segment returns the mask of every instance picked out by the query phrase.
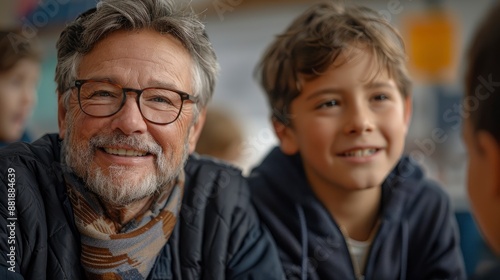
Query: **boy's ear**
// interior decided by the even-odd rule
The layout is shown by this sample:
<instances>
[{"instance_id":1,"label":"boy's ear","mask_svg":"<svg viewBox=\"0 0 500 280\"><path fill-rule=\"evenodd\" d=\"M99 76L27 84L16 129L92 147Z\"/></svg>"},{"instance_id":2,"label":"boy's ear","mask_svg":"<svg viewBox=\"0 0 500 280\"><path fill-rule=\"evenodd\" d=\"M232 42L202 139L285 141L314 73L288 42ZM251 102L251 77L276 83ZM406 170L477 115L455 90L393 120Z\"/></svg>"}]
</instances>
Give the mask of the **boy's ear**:
<instances>
[{"instance_id":1,"label":"boy's ear","mask_svg":"<svg viewBox=\"0 0 500 280\"><path fill-rule=\"evenodd\" d=\"M197 142L201 134L206 118L207 108L202 108L198 115L198 119L193 123L190 129L188 138L189 146L189 153L193 153L195 150Z\"/></svg>"},{"instance_id":2,"label":"boy's ear","mask_svg":"<svg viewBox=\"0 0 500 280\"><path fill-rule=\"evenodd\" d=\"M60 139L64 139L64 136L66 132L66 115L67 111L64 104L63 98L63 94L62 94L58 92L58 119L59 135Z\"/></svg>"},{"instance_id":3,"label":"boy's ear","mask_svg":"<svg viewBox=\"0 0 500 280\"><path fill-rule=\"evenodd\" d=\"M476 141L478 146L479 152L483 155L483 159L486 161L484 166L488 169L485 174L490 174L489 179L488 185L492 188L489 194L499 199L500 199L500 145L490 132L483 131L478 131L476 134Z\"/></svg>"},{"instance_id":4,"label":"boy's ear","mask_svg":"<svg viewBox=\"0 0 500 280\"><path fill-rule=\"evenodd\" d=\"M299 150L295 133L291 127L287 126L281 122L277 120L273 119L272 122L275 132L280 142L280 147L283 152L284 153L288 155L292 155L297 153Z\"/></svg>"},{"instance_id":5,"label":"boy's ear","mask_svg":"<svg viewBox=\"0 0 500 280\"><path fill-rule=\"evenodd\" d=\"M409 127L411 122L412 112L413 107L413 103L411 95L409 95L405 98L404 99L404 121L406 125L407 131Z\"/></svg>"}]
</instances>

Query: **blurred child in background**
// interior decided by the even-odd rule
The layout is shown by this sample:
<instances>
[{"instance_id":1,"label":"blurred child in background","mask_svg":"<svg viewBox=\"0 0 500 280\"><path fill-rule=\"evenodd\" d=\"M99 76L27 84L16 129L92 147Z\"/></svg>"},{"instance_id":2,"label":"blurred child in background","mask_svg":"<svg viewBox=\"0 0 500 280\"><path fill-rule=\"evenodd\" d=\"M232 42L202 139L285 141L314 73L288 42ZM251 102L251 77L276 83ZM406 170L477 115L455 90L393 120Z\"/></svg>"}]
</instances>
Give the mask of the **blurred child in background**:
<instances>
[{"instance_id":1,"label":"blurred child in background","mask_svg":"<svg viewBox=\"0 0 500 280\"><path fill-rule=\"evenodd\" d=\"M39 79L40 71L40 54L31 41L23 37L19 31L13 30L0 30L0 147L12 142L19 141L29 142L31 140L26 131L26 124L34 106L36 101L36 87Z\"/></svg>"},{"instance_id":2,"label":"blurred child in background","mask_svg":"<svg viewBox=\"0 0 500 280\"><path fill-rule=\"evenodd\" d=\"M231 163L237 165L241 159L243 139L243 132L238 122L230 112L217 108L209 108L207 112L205 123L199 138L196 148L196 152L203 155L207 155L215 157Z\"/></svg>"}]
</instances>

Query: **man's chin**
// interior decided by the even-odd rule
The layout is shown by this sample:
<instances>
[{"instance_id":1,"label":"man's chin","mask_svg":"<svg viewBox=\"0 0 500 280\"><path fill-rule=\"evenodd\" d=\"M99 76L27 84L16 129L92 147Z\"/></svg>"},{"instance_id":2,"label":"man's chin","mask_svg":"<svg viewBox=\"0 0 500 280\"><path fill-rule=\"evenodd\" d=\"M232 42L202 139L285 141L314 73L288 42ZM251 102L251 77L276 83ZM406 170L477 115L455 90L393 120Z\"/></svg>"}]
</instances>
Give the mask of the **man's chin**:
<instances>
[{"instance_id":1,"label":"man's chin","mask_svg":"<svg viewBox=\"0 0 500 280\"><path fill-rule=\"evenodd\" d=\"M133 173L127 174L120 174L120 176L114 175L104 174L98 171L85 181L88 188L99 197L102 201L116 205L125 205L145 198L152 195L157 191L159 183L158 184L157 176L150 174L139 176Z\"/></svg>"},{"instance_id":2,"label":"man's chin","mask_svg":"<svg viewBox=\"0 0 500 280\"><path fill-rule=\"evenodd\" d=\"M103 202L117 206L125 206L134 202L136 202L151 196L155 193L156 189L151 191L131 194L130 192L123 193L121 190L116 189L106 192L102 192L98 189L94 189L90 188L91 191Z\"/></svg>"}]
</instances>

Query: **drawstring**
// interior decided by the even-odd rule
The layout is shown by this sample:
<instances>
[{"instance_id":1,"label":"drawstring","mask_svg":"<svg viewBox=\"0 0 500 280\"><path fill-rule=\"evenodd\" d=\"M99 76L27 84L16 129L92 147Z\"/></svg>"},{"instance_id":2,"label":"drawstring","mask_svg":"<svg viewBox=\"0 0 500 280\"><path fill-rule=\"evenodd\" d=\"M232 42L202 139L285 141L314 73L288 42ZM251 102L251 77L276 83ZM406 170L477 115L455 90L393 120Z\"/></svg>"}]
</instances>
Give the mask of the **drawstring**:
<instances>
[{"instance_id":1,"label":"drawstring","mask_svg":"<svg viewBox=\"0 0 500 280\"><path fill-rule=\"evenodd\" d=\"M308 257L308 238L307 225L304 212L301 206L302 205L296 204L296 208L298 213L300 223L301 239L302 250L301 255L302 259L301 260L301 278L302 280L306 280L307 278L307 273L308 267L307 269Z\"/></svg>"},{"instance_id":2,"label":"drawstring","mask_svg":"<svg viewBox=\"0 0 500 280\"><path fill-rule=\"evenodd\" d=\"M408 248L408 225L406 221L403 221L401 224L402 235L401 236L402 240L401 249L401 262L400 279L402 280L406 279L407 260Z\"/></svg>"}]
</instances>

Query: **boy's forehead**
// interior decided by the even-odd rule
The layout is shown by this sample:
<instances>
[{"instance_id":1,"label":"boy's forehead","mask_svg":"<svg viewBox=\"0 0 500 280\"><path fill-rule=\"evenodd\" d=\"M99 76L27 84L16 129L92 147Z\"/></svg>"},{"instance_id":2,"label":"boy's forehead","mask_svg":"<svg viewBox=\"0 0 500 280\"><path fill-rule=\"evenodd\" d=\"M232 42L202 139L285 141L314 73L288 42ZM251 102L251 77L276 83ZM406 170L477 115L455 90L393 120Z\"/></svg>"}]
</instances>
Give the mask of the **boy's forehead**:
<instances>
[{"instance_id":1,"label":"boy's forehead","mask_svg":"<svg viewBox=\"0 0 500 280\"><path fill-rule=\"evenodd\" d=\"M320 80L328 81L329 77L335 76L342 77L346 72L348 77L354 75L361 84L368 86L378 86L384 84L393 84L394 80L390 73L388 66L383 64L381 60L375 55L373 51L367 48L355 48L352 50L347 50L340 53L332 63L322 72L316 71L311 71L315 74L312 75L298 74L298 82L303 85L303 84ZM344 79L338 79L342 81Z\"/></svg>"}]
</instances>

